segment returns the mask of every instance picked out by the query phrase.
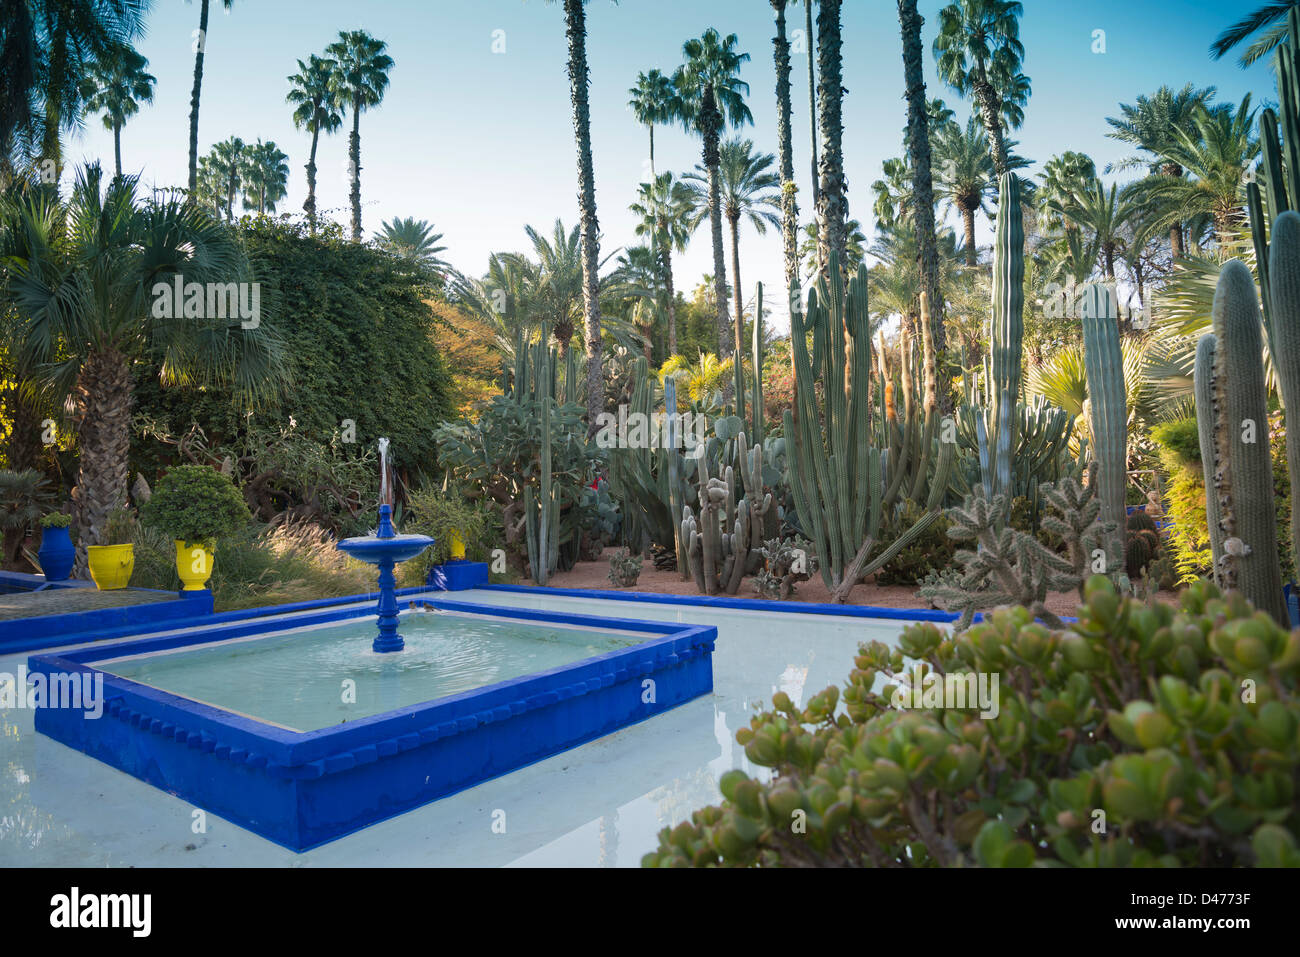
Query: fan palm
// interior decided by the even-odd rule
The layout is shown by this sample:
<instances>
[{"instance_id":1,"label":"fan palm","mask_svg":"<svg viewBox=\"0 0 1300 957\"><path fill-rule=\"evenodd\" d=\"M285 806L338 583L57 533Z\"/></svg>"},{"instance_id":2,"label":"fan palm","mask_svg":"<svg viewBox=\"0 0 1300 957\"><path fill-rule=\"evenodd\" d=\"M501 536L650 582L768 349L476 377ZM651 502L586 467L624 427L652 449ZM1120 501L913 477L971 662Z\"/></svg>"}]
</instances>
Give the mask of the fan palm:
<instances>
[{"instance_id":1,"label":"fan palm","mask_svg":"<svg viewBox=\"0 0 1300 957\"><path fill-rule=\"evenodd\" d=\"M1094 161L1085 154L1073 151L1066 151L1050 158L1044 165L1044 170L1041 176L1042 182L1037 198L1038 207L1045 215L1045 224L1049 229L1070 231L1077 230L1077 225L1064 214L1064 210L1073 210L1077 204L1075 197L1084 191L1097 175Z\"/></svg>"},{"instance_id":2,"label":"fan palm","mask_svg":"<svg viewBox=\"0 0 1300 957\"><path fill-rule=\"evenodd\" d=\"M677 329L674 286L672 271L672 253L684 251L693 229L693 206L689 189L682 182L675 182L671 172L657 175L653 183L640 183L637 202L630 206L631 212L639 218L634 234L648 239L656 253L666 306L668 341L668 354L677 354Z\"/></svg>"},{"instance_id":3,"label":"fan palm","mask_svg":"<svg viewBox=\"0 0 1300 957\"><path fill-rule=\"evenodd\" d=\"M907 161L900 158L886 158L882 165L883 177L874 181L871 188L874 195L873 214L879 226L889 228L910 222L913 186Z\"/></svg>"},{"instance_id":4,"label":"fan palm","mask_svg":"<svg viewBox=\"0 0 1300 957\"><path fill-rule=\"evenodd\" d=\"M360 243L362 236L360 180L360 144L359 119L361 112L379 106L385 94L394 60L386 54L387 44L363 31L341 31L338 39L326 48L325 53L333 64L329 86L340 109L351 110L352 127L349 137L349 169L351 181L350 197L352 210L352 240Z\"/></svg>"},{"instance_id":5,"label":"fan palm","mask_svg":"<svg viewBox=\"0 0 1300 957\"><path fill-rule=\"evenodd\" d=\"M335 133L340 127L343 120L330 82L334 67L333 61L311 54L306 62L298 60L299 73L287 77L292 86L286 97L287 102L294 105L293 121L297 129L306 129L311 135L311 148L306 166L307 182L307 196L303 206L312 234L316 231L316 157L320 133Z\"/></svg>"},{"instance_id":6,"label":"fan palm","mask_svg":"<svg viewBox=\"0 0 1300 957\"><path fill-rule=\"evenodd\" d=\"M733 337L728 314L725 259L723 250L719 135L724 126L738 126L753 122L752 114L744 99L750 90L748 84L738 78L740 68L750 56L737 50L738 39L733 33L724 38L710 27L699 38L688 40L683 46L684 64L675 71L673 81L676 92L673 112L687 130L701 135L703 165L708 173L709 213L711 230L716 306L716 328L720 356L724 358L731 353Z\"/></svg>"},{"instance_id":7,"label":"fan palm","mask_svg":"<svg viewBox=\"0 0 1300 957\"><path fill-rule=\"evenodd\" d=\"M939 28L933 47L941 80L962 95L975 95L986 131L995 172L999 176L1010 169L1004 138L1004 122L1013 129L1021 125L1022 108L1030 93L1029 81L1021 72L1024 50L1019 38L1019 17L1022 13L1022 4L1009 0L957 0L940 10Z\"/></svg>"},{"instance_id":8,"label":"fan palm","mask_svg":"<svg viewBox=\"0 0 1300 957\"><path fill-rule=\"evenodd\" d=\"M152 0L4 0L0 5L0 163L11 164L18 157L39 155L61 165L60 132L79 127L86 93L82 82L96 62L104 62L114 48L129 44L140 35Z\"/></svg>"},{"instance_id":9,"label":"fan palm","mask_svg":"<svg viewBox=\"0 0 1300 957\"><path fill-rule=\"evenodd\" d=\"M228 220L234 220L234 199L240 190L245 168L245 158L248 148L239 137L232 137L213 146L201 165L204 174L197 191L199 201L208 201L224 212Z\"/></svg>"},{"instance_id":10,"label":"fan palm","mask_svg":"<svg viewBox=\"0 0 1300 957\"><path fill-rule=\"evenodd\" d=\"M189 150L188 187L191 193L195 192L197 184L198 140L198 125L205 52L208 31L210 0L200 0L200 23L195 35L193 47L196 55L191 100L191 106L189 130ZM224 9L228 11L232 8L234 0L220 0Z\"/></svg>"},{"instance_id":11,"label":"fan palm","mask_svg":"<svg viewBox=\"0 0 1300 957\"><path fill-rule=\"evenodd\" d=\"M1175 130L1180 130L1193 138L1196 134L1194 122L1197 109L1206 105L1214 98L1217 90L1213 86L1199 89L1189 82L1178 92L1164 85L1151 96L1140 95L1133 104L1120 104L1121 117L1115 118L1108 117L1107 122L1113 129L1108 136L1136 147L1147 156L1131 156L1112 166L1117 170L1139 165L1148 165L1152 174L1159 172L1171 177L1181 177L1184 171L1179 164L1163 158L1170 147L1179 145ZM1175 257L1184 255L1182 228L1180 223L1170 225L1171 248Z\"/></svg>"},{"instance_id":12,"label":"fan palm","mask_svg":"<svg viewBox=\"0 0 1300 957\"><path fill-rule=\"evenodd\" d=\"M99 544L107 516L126 501L132 394L132 358L146 353L157 357L164 382L202 384L219 381L233 383L238 394L253 400L283 387L286 374L281 345L266 321L249 326L223 318L188 316L189 309L171 310L172 318L159 318L159 289L170 292L173 280L225 283L248 280L248 265L232 232L205 209L180 197L139 199L137 177L114 177L104 190L98 164L82 169L66 205L38 192L16 207L14 228L4 231L9 295L13 308L4 318L6 336L20 343L51 380L71 394L80 455L74 501L81 546Z\"/></svg>"},{"instance_id":13,"label":"fan palm","mask_svg":"<svg viewBox=\"0 0 1300 957\"><path fill-rule=\"evenodd\" d=\"M735 311L734 346L736 354L743 354L741 338L743 323L742 290L739 253L739 226L743 217L762 236L769 224L779 229L781 222L778 212L780 208L779 177L770 168L776 160L772 154L755 153L753 141L734 138L721 145L719 169L722 212L729 226L732 256L732 285ZM696 170L682 176L695 209L691 228L697 226L709 213L709 173L698 165Z\"/></svg>"},{"instance_id":14,"label":"fan palm","mask_svg":"<svg viewBox=\"0 0 1300 957\"><path fill-rule=\"evenodd\" d=\"M262 142L260 137L256 144L250 146L244 151L242 182L244 196L243 201L244 208L248 210L256 209L259 215L275 212L276 204L287 195L288 174L287 155L280 150L273 141Z\"/></svg>"},{"instance_id":15,"label":"fan palm","mask_svg":"<svg viewBox=\"0 0 1300 957\"><path fill-rule=\"evenodd\" d=\"M674 119L672 106L675 93L671 78L657 69L639 72L635 85L628 91L631 97L629 104L638 122L647 127L649 135L649 158L651 178L655 178L654 159L654 125L669 123Z\"/></svg>"},{"instance_id":16,"label":"fan palm","mask_svg":"<svg viewBox=\"0 0 1300 957\"><path fill-rule=\"evenodd\" d=\"M87 112L103 112L103 126L114 134L115 175L122 176L121 147L121 130L127 120L138 113L140 103L152 103L155 78L145 70L149 61L128 45L114 45L102 60L97 60L85 82Z\"/></svg>"},{"instance_id":17,"label":"fan palm","mask_svg":"<svg viewBox=\"0 0 1300 957\"><path fill-rule=\"evenodd\" d=\"M1050 404L1067 412L1072 416L1075 426L1071 444L1076 454L1078 450L1078 436L1090 435L1089 415L1084 414L1088 391L1083 348L1082 344L1072 344L1053 351L1042 364L1030 366L1026 382L1026 393L1044 397ZM1140 425L1152 412L1148 392L1146 342L1126 336L1121 341L1122 365L1128 411L1128 432L1131 438L1140 431Z\"/></svg>"}]
</instances>

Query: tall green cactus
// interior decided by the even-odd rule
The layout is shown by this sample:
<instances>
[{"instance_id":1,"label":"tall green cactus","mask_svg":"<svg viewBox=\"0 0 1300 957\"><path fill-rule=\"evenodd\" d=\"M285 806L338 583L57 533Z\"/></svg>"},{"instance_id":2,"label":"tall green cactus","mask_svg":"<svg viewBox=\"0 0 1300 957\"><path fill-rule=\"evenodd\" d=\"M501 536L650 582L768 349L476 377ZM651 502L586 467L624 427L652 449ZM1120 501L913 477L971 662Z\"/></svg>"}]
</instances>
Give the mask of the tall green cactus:
<instances>
[{"instance_id":1,"label":"tall green cactus","mask_svg":"<svg viewBox=\"0 0 1300 957\"><path fill-rule=\"evenodd\" d=\"M540 341L532 346L517 348L516 363L515 395L522 401L532 397L539 403L540 435L540 488L535 492L532 485L526 486L524 492L525 531L531 574L538 585L545 586L558 563L559 531L559 505L556 488L552 484L551 412L555 386L549 344L549 327L543 323Z\"/></svg>"},{"instance_id":2,"label":"tall green cactus","mask_svg":"<svg viewBox=\"0 0 1300 957\"><path fill-rule=\"evenodd\" d=\"M1024 268L1025 233L1023 227L1020 180L1011 172L999 176L999 200L994 253L991 349L986 408L992 475L986 474L984 482L989 500L1005 491L1009 502L1013 486L1012 465L1018 420L1016 409L1020 391L1023 348Z\"/></svg>"},{"instance_id":3,"label":"tall green cactus","mask_svg":"<svg viewBox=\"0 0 1300 957\"><path fill-rule=\"evenodd\" d=\"M1286 414L1286 435L1288 472L1290 477L1292 509L1289 547L1295 555L1300 555L1300 508L1294 503L1300 503L1300 215L1293 211L1285 211L1274 222L1268 257L1271 305L1269 326L1272 331L1273 364Z\"/></svg>"},{"instance_id":4,"label":"tall green cactus","mask_svg":"<svg viewBox=\"0 0 1300 957\"><path fill-rule=\"evenodd\" d=\"M763 357L763 286L760 281L756 286L756 307L753 328L752 349L753 379L752 390L753 442L756 447L761 447L764 437L764 415L762 381Z\"/></svg>"},{"instance_id":5,"label":"tall green cactus","mask_svg":"<svg viewBox=\"0 0 1300 957\"><path fill-rule=\"evenodd\" d=\"M1220 454L1213 477L1221 497L1224 559L1223 582L1229 588L1237 588L1258 609L1268 612L1281 625L1289 625L1277 555L1276 524L1267 413L1268 398L1262 354L1261 318L1253 278L1246 264L1232 259L1221 268L1213 308L1213 326L1216 339L1213 384L1215 394L1216 442Z\"/></svg>"},{"instance_id":6,"label":"tall green cactus","mask_svg":"<svg viewBox=\"0 0 1300 957\"><path fill-rule=\"evenodd\" d=\"M792 315L792 358L795 369L795 414L787 409L783 422L785 435L794 441L790 461L792 491L802 530L813 538L823 578L837 602L846 600L849 590L864 576L876 570L922 532L937 517L948 482L956 443L942 441L926 504L927 512L916 524L868 562L878 542L883 511L896 505L882 481L881 449L872 443L868 409L872 399L870 323L867 298L867 269L861 264L845 290L837 254L832 253L829 266L809 295L804 316ZM825 404L820 406L813 386L823 383ZM814 340L811 357L806 344L809 332Z\"/></svg>"},{"instance_id":7,"label":"tall green cactus","mask_svg":"<svg viewBox=\"0 0 1300 957\"><path fill-rule=\"evenodd\" d=\"M1103 524L1113 524L1105 539L1107 568L1118 572L1124 568L1125 500L1127 469L1127 412L1123 360L1119 339L1118 316L1113 292L1102 284L1088 283L1083 288L1082 319L1085 364L1091 420L1093 457L1097 463L1098 498L1101 505L1100 517Z\"/></svg>"}]
</instances>

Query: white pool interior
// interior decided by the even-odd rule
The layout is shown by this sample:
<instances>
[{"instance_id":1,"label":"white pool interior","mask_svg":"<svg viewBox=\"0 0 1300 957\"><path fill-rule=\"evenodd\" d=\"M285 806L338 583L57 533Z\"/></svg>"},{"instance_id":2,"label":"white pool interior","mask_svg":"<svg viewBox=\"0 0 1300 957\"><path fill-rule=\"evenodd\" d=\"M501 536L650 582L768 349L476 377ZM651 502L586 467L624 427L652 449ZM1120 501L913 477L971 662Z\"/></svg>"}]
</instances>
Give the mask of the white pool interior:
<instances>
[{"instance_id":1,"label":"white pool interior","mask_svg":"<svg viewBox=\"0 0 1300 957\"><path fill-rule=\"evenodd\" d=\"M24 708L0 710L0 866L638 866L642 855L656 846L658 830L688 818L692 810L720 799L716 783L725 771L738 767L759 775L735 740L735 732L780 689L799 702L848 676L859 643L875 639L894 646L907 621L716 608L694 605L566 597L535 591L472 590L445 596L460 602L718 627L714 659L714 692L649 720L362 830L304 854L296 854L212 815L196 815L194 806L34 732L32 713ZM0 656L0 672L15 674L29 654ZM404 620L401 630L410 644L414 632Z\"/></svg>"}]
</instances>

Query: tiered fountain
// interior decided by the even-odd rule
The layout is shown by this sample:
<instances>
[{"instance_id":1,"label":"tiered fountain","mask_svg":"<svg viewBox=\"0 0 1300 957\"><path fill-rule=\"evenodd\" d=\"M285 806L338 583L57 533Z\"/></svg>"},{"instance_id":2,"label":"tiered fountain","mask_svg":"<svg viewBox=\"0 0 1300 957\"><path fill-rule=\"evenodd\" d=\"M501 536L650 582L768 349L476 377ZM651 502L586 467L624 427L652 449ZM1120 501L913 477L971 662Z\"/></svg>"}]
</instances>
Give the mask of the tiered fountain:
<instances>
[{"instance_id":1,"label":"tiered fountain","mask_svg":"<svg viewBox=\"0 0 1300 957\"><path fill-rule=\"evenodd\" d=\"M373 535L351 537L338 542L336 547L355 558L377 566L379 570L378 633L372 644L373 651L381 653L394 652L404 649L404 640L398 633L398 606L395 594L395 565L415 557L436 541L430 536L415 534L397 534L392 524L392 492L388 474L387 460L388 438L381 438L378 443L381 472L381 486L378 528Z\"/></svg>"}]
</instances>

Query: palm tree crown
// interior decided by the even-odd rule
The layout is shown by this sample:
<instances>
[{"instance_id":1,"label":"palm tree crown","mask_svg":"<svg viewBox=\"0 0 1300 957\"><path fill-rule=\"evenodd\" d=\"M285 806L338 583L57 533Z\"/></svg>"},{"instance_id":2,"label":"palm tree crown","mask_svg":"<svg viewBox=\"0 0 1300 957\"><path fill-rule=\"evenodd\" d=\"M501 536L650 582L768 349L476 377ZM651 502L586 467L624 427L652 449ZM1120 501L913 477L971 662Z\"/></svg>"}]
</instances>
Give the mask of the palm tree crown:
<instances>
[{"instance_id":1,"label":"palm tree crown","mask_svg":"<svg viewBox=\"0 0 1300 957\"><path fill-rule=\"evenodd\" d=\"M646 126L649 132L649 158L651 175L654 176L654 125L670 123L674 119L673 104L675 92L671 78L657 69L639 72L635 85L629 89L629 105L638 122Z\"/></svg>"},{"instance_id":2,"label":"palm tree crown","mask_svg":"<svg viewBox=\"0 0 1300 957\"><path fill-rule=\"evenodd\" d=\"M114 133L116 175L122 175L120 143L121 130L127 120L138 113L140 103L152 103L155 77L145 71L149 61L128 45L114 45L104 58L96 62L85 81L86 107L87 112L103 112L103 126Z\"/></svg>"}]
</instances>

